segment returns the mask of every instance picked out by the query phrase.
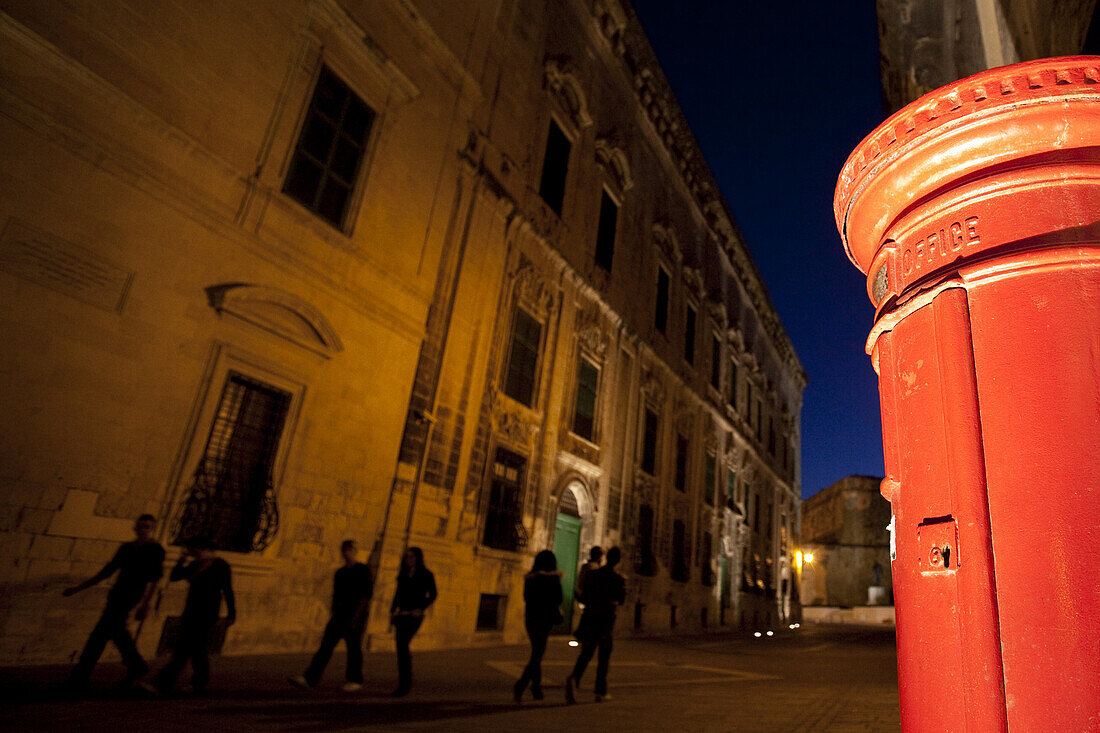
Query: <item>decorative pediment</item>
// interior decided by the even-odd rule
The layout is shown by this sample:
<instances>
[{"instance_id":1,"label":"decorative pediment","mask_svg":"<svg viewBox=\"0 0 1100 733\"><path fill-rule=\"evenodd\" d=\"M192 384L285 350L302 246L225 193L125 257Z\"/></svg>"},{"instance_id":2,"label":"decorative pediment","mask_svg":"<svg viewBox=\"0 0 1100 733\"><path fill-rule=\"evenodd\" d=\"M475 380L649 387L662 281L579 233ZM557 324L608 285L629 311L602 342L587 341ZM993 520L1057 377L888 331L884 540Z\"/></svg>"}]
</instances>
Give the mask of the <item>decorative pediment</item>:
<instances>
[{"instance_id":1,"label":"decorative pediment","mask_svg":"<svg viewBox=\"0 0 1100 733\"><path fill-rule=\"evenodd\" d=\"M554 306L555 296L542 273L538 271L530 261L522 260L519 266L512 274L515 301L538 318L545 319L549 314Z\"/></svg>"},{"instance_id":2,"label":"decorative pediment","mask_svg":"<svg viewBox=\"0 0 1100 733\"><path fill-rule=\"evenodd\" d=\"M623 42L623 36L627 23L627 18L620 5L616 2L605 0L595 0L593 12L600 33L610 45L612 49L617 55L622 56L625 52L625 46Z\"/></svg>"},{"instance_id":3,"label":"decorative pediment","mask_svg":"<svg viewBox=\"0 0 1100 733\"><path fill-rule=\"evenodd\" d=\"M602 167L618 188L621 193L630 189L633 185L628 158L625 152L616 145L612 137L601 137L595 141L595 157L598 164Z\"/></svg>"},{"instance_id":4,"label":"decorative pediment","mask_svg":"<svg viewBox=\"0 0 1100 733\"><path fill-rule=\"evenodd\" d=\"M705 308L710 317L720 330L725 330L728 325L728 315L724 304L708 297L705 301Z\"/></svg>"},{"instance_id":5,"label":"decorative pediment","mask_svg":"<svg viewBox=\"0 0 1100 733\"><path fill-rule=\"evenodd\" d=\"M704 294L704 278L700 269L686 266L683 269L683 279L686 286L690 292L694 293L700 300Z\"/></svg>"},{"instance_id":6,"label":"decorative pediment","mask_svg":"<svg viewBox=\"0 0 1100 733\"><path fill-rule=\"evenodd\" d=\"M329 321L314 307L294 294L277 288L241 283L227 283L206 288L209 305L220 314L231 315L325 357L330 358L344 349L343 345Z\"/></svg>"},{"instance_id":7,"label":"decorative pediment","mask_svg":"<svg viewBox=\"0 0 1100 733\"><path fill-rule=\"evenodd\" d=\"M682 260L682 255L677 237L673 229L666 224L658 223L654 223L652 229L654 243L660 253L666 260L667 264L672 265L678 264Z\"/></svg>"},{"instance_id":8,"label":"decorative pediment","mask_svg":"<svg viewBox=\"0 0 1100 733\"><path fill-rule=\"evenodd\" d=\"M578 308L575 324L575 334L582 353L587 355L602 363L604 361L610 340L603 327L598 308L594 305Z\"/></svg>"},{"instance_id":9,"label":"decorative pediment","mask_svg":"<svg viewBox=\"0 0 1100 733\"><path fill-rule=\"evenodd\" d=\"M641 383L641 388L645 402L653 406L658 407L664 402L664 385L658 374L654 370L647 368L643 368Z\"/></svg>"},{"instance_id":10,"label":"decorative pediment","mask_svg":"<svg viewBox=\"0 0 1100 733\"><path fill-rule=\"evenodd\" d=\"M658 495L659 487L655 478L648 475L637 466L635 466L633 486L635 494L639 499L641 504L647 504L654 505Z\"/></svg>"},{"instance_id":11,"label":"decorative pediment","mask_svg":"<svg viewBox=\"0 0 1100 733\"><path fill-rule=\"evenodd\" d=\"M575 126L579 129L587 128L594 122L589 112L585 93L577 77L573 72L571 63L566 56L549 57L544 64L544 79L545 87L555 94L563 110L568 115Z\"/></svg>"},{"instance_id":12,"label":"decorative pediment","mask_svg":"<svg viewBox=\"0 0 1100 733\"><path fill-rule=\"evenodd\" d=\"M693 433L694 414L687 402L677 402L674 412L675 416L674 420L676 429L680 434L690 437Z\"/></svg>"},{"instance_id":13,"label":"decorative pediment","mask_svg":"<svg viewBox=\"0 0 1100 733\"><path fill-rule=\"evenodd\" d=\"M745 350L745 343L743 334L739 328L729 328L726 333L727 338L727 342L731 348L736 353L743 353Z\"/></svg>"},{"instance_id":14,"label":"decorative pediment","mask_svg":"<svg viewBox=\"0 0 1100 733\"><path fill-rule=\"evenodd\" d=\"M492 423L494 431L501 438L515 446L522 447L527 447L538 430L538 426L522 415L516 412L498 407L492 414Z\"/></svg>"},{"instance_id":15,"label":"decorative pediment","mask_svg":"<svg viewBox=\"0 0 1100 733\"><path fill-rule=\"evenodd\" d=\"M706 451L716 455L718 450L718 434L712 429L705 431L704 442Z\"/></svg>"}]
</instances>

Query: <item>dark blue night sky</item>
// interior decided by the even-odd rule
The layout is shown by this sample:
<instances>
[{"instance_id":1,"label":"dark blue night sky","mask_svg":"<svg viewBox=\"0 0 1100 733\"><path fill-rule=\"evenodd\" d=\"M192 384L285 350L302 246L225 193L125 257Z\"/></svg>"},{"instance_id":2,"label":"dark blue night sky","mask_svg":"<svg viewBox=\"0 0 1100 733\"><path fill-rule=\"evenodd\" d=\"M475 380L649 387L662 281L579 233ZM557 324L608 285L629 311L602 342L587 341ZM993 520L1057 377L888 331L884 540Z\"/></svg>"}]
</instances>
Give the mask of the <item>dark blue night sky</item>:
<instances>
[{"instance_id":1,"label":"dark blue night sky","mask_svg":"<svg viewBox=\"0 0 1100 733\"><path fill-rule=\"evenodd\" d=\"M879 89L878 49L874 3L869 0L796 0L792 3L763 3L746 0L631 0L712 171L729 204L809 378L802 414L803 497L808 496L848 474L882 475L882 454L876 378L863 346L874 317L862 274L847 260L833 220L832 198L837 176L850 151L884 118Z\"/></svg>"}]
</instances>

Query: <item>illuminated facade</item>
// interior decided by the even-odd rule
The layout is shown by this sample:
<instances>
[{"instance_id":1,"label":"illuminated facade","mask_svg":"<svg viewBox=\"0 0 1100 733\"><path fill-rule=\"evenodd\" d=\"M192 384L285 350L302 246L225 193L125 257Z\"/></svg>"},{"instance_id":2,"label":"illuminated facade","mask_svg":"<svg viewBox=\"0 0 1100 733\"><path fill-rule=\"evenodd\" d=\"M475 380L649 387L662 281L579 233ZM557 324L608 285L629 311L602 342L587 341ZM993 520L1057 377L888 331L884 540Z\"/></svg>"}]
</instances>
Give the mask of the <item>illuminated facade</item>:
<instances>
[{"instance_id":1,"label":"illuminated facade","mask_svg":"<svg viewBox=\"0 0 1100 733\"><path fill-rule=\"evenodd\" d=\"M534 9L501 0L462 4L423 0L285 2L265 9L237 1L206 8L97 2L1 4L0 243L6 383L2 427L0 662L65 660L80 647L99 610L99 599L63 600L59 590L105 563L139 512L154 512L170 561L188 536L211 536L234 568L240 618L225 641L228 653L295 651L311 648L324 622L338 543L349 536L368 549L379 576L368 631L372 649L392 644L386 616L399 555L406 543L422 546L441 593L418 638L425 647L521 640L523 575L537 550L551 547L569 571L591 544L623 546L629 591L619 628L648 632L769 622L790 612L800 490L800 408L806 378L734 224L632 11L613 0L571 0ZM170 585L138 639L142 650L154 651L166 618L179 612L183 590Z\"/></svg>"}]
</instances>

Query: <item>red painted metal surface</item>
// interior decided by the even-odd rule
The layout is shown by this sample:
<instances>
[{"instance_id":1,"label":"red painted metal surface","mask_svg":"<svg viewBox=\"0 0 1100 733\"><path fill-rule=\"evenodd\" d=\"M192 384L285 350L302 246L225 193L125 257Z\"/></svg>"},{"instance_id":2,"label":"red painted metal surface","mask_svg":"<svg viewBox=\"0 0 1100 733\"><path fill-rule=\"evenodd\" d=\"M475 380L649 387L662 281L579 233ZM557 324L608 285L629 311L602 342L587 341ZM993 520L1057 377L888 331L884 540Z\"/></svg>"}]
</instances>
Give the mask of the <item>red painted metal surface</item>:
<instances>
[{"instance_id":1,"label":"red painted metal surface","mask_svg":"<svg viewBox=\"0 0 1100 733\"><path fill-rule=\"evenodd\" d=\"M868 276L868 293L878 312L867 346L879 378L886 473L881 489L893 506L896 555L894 565L902 723L910 731L1100 731L1100 637L1094 628L1100 604L1100 57L1079 56L1029 62L983 72L924 96L885 121L856 148L841 173L834 203L838 226L849 258Z\"/></svg>"}]
</instances>

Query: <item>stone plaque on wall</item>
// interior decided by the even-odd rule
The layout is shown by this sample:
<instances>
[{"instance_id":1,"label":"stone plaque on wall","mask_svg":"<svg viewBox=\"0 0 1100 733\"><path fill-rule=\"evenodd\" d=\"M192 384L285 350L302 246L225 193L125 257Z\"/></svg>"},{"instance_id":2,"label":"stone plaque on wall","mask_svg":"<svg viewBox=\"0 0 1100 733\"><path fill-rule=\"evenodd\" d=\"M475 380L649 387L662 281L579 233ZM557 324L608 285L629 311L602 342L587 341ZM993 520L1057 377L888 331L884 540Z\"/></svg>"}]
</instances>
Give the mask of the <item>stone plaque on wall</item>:
<instances>
[{"instance_id":1,"label":"stone plaque on wall","mask_svg":"<svg viewBox=\"0 0 1100 733\"><path fill-rule=\"evenodd\" d=\"M87 249L37 229L15 219L9 219L0 238L0 270L33 283L58 291L89 304L106 310L121 311L133 273Z\"/></svg>"}]
</instances>

